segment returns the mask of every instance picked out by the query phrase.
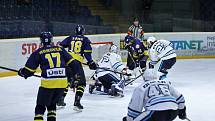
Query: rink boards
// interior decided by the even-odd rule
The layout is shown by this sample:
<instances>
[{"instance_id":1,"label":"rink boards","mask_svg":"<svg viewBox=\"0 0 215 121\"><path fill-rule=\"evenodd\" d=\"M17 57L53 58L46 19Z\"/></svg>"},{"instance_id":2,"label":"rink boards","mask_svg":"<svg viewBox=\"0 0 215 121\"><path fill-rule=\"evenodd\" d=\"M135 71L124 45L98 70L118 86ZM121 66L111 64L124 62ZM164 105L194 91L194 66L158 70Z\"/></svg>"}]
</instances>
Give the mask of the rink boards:
<instances>
[{"instance_id":1,"label":"rink boards","mask_svg":"<svg viewBox=\"0 0 215 121\"><path fill-rule=\"evenodd\" d=\"M215 58L215 32L181 32L179 33L145 33L145 38L149 37L150 36L154 36L159 39L166 39L172 42L173 44L174 49L175 49L179 59L183 59L204 58ZM25 62L32 52L39 48L40 46L39 38L22 38L18 39L8 39L0 40L0 66L2 66L15 69L19 69L19 68L24 66ZM92 42L112 42L122 48L123 44L122 41L126 35L127 34L101 34L99 35L87 35ZM15 73L0 69L0 77L3 76L7 76L17 74ZM59 37L54 37L54 45L58 45L66 36L61 36ZM121 53L123 60L126 60L127 54L125 50L122 50Z\"/></svg>"}]
</instances>

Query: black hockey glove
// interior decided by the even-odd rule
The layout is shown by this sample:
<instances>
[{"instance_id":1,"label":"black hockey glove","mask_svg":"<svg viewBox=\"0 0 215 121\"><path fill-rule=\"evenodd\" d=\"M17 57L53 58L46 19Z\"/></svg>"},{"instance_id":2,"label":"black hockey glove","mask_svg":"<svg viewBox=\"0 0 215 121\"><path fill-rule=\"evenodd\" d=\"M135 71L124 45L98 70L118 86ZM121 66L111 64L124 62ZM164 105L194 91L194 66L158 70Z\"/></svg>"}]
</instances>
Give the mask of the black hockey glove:
<instances>
[{"instance_id":1,"label":"black hockey glove","mask_svg":"<svg viewBox=\"0 0 215 121\"><path fill-rule=\"evenodd\" d=\"M127 121L127 117L125 117L127 116L123 117L122 121Z\"/></svg>"},{"instance_id":2,"label":"black hockey glove","mask_svg":"<svg viewBox=\"0 0 215 121\"><path fill-rule=\"evenodd\" d=\"M97 66L95 62L93 61L88 62L87 64L91 70L96 70L97 68Z\"/></svg>"},{"instance_id":3,"label":"black hockey glove","mask_svg":"<svg viewBox=\"0 0 215 121\"><path fill-rule=\"evenodd\" d=\"M27 78L28 77L23 74L23 68L20 68L18 72L18 75L25 78L26 80Z\"/></svg>"},{"instance_id":4,"label":"black hockey glove","mask_svg":"<svg viewBox=\"0 0 215 121\"><path fill-rule=\"evenodd\" d=\"M177 110L180 112L178 114L179 118L183 120L187 118L186 111L186 107L185 107L182 109Z\"/></svg>"}]
</instances>

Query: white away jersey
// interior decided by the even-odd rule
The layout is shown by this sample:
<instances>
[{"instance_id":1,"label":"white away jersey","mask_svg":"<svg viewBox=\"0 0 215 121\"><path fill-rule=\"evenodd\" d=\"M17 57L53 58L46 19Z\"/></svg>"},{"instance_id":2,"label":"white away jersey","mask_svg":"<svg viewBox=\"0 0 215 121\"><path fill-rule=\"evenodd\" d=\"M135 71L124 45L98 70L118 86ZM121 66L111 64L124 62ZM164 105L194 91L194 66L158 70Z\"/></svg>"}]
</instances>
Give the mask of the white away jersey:
<instances>
[{"instance_id":1,"label":"white away jersey","mask_svg":"<svg viewBox=\"0 0 215 121\"><path fill-rule=\"evenodd\" d=\"M167 40L157 40L152 46L149 51L149 57L150 57L152 61L157 61L161 59L162 60L166 60L171 58L176 57L176 55L175 51L172 46L172 43Z\"/></svg>"},{"instance_id":2,"label":"white away jersey","mask_svg":"<svg viewBox=\"0 0 215 121\"><path fill-rule=\"evenodd\" d=\"M125 68L125 64L124 66L122 62L121 56L115 53L111 53L110 52L106 53L105 55L103 55L102 59L98 62L98 66L101 68L106 68L111 70L115 70L120 72ZM112 72L104 70L105 69L98 69L96 72L98 77L102 76L109 73L113 73Z\"/></svg>"},{"instance_id":3,"label":"white away jersey","mask_svg":"<svg viewBox=\"0 0 215 121\"><path fill-rule=\"evenodd\" d=\"M148 110L168 110L170 109L175 110L184 108L185 104L184 106L185 101L183 95L181 94L171 86L169 81L163 80L154 80L150 81L147 81L142 84L135 89L133 93L132 98L129 104L128 109L128 116L134 118L135 118L143 112L143 111Z\"/></svg>"}]
</instances>

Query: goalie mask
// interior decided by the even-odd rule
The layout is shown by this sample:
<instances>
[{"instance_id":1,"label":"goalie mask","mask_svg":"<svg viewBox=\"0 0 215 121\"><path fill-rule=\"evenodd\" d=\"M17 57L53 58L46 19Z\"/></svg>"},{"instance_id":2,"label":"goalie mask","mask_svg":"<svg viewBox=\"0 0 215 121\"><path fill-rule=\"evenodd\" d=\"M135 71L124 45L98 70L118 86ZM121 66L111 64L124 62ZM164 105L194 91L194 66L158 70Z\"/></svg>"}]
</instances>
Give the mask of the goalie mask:
<instances>
[{"instance_id":1,"label":"goalie mask","mask_svg":"<svg viewBox=\"0 0 215 121\"><path fill-rule=\"evenodd\" d=\"M118 53L119 51L119 50L117 46L113 44L113 45L110 46L109 51L109 52Z\"/></svg>"}]
</instances>

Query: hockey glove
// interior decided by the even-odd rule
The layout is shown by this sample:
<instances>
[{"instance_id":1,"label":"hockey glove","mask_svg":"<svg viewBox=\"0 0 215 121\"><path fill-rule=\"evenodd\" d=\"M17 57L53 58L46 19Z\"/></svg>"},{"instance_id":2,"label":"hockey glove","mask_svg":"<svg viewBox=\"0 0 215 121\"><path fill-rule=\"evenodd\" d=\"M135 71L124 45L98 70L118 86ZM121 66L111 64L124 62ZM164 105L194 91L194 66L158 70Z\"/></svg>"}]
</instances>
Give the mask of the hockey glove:
<instances>
[{"instance_id":1,"label":"hockey glove","mask_svg":"<svg viewBox=\"0 0 215 121\"><path fill-rule=\"evenodd\" d=\"M125 117L127 116L123 117L122 121L127 121L127 117Z\"/></svg>"},{"instance_id":2,"label":"hockey glove","mask_svg":"<svg viewBox=\"0 0 215 121\"><path fill-rule=\"evenodd\" d=\"M157 61L150 61L149 64L149 68L152 68L153 70L154 66L155 65L159 62Z\"/></svg>"},{"instance_id":3,"label":"hockey glove","mask_svg":"<svg viewBox=\"0 0 215 121\"><path fill-rule=\"evenodd\" d=\"M149 69L153 69L154 67L155 66L149 63Z\"/></svg>"},{"instance_id":4,"label":"hockey glove","mask_svg":"<svg viewBox=\"0 0 215 121\"><path fill-rule=\"evenodd\" d=\"M28 77L23 74L23 68L20 68L18 72L18 75L25 78L26 80L27 78Z\"/></svg>"},{"instance_id":5,"label":"hockey glove","mask_svg":"<svg viewBox=\"0 0 215 121\"><path fill-rule=\"evenodd\" d=\"M182 109L177 110L180 112L178 114L179 118L183 120L187 118L186 111L186 107L185 107Z\"/></svg>"},{"instance_id":6,"label":"hockey glove","mask_svg":"<svg viewBox=\"0 0 215 121\"><path fill-rule=\"evenodd\" d=\"M91 70L96 70L97 68L97 66L95 62L93 61L88 62L87 64Z\"/></svg>"},{"instance_id":7,"label":"hockey glove","mask_svg":"<svg viewBox=\"0 0 215 121\"><path fill-rule=\"evenodd\" d=\"M131 76L131 73L128 72L128 68L123 68L122 73L123 74L127 76Z\"/></svg>"}]
</instances>

